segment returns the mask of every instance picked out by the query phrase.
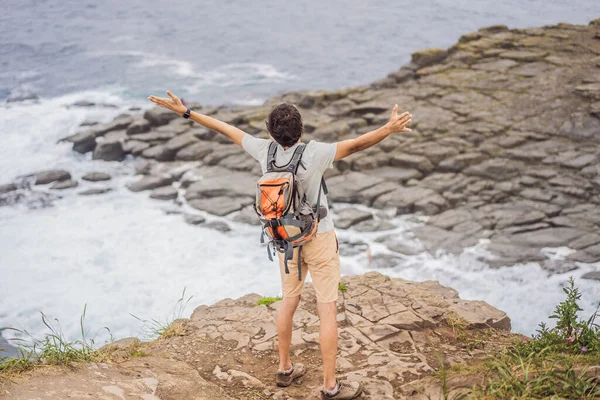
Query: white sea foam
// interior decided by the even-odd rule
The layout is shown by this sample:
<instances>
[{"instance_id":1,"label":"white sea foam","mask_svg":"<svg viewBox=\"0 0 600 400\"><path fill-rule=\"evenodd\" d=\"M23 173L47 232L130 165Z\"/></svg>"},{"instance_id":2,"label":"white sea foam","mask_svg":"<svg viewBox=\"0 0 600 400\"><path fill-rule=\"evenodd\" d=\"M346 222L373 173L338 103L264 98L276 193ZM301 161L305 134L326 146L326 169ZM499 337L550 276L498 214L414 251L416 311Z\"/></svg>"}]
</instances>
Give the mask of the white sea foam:
<instances>
[{"instance_id":1,"label":"white sea foam","mask_svg":"<svg viewBox=\"0 0 600 400\"><path fill-rule=\"evenodd\" d=\"M15 176L49 168L66 168L78 179L88 171L105 171L115 176L112 181L101 183L82 183L79 188L60 193L63 197L50 208L31 210L21 206L0 208L0 327L8 326L25 329L38 336L45 332L38 311L59 319L68 338L77 338L79 334L79 317L86 303L88 326L93 334L106 325L118 337L140 334L141 325L130 313L142 318L164 318L170 315L183 287L193 298L186 311L187 316L196 305L211 303L225 297L238 297L250 291L272 296L280 293L278 267L267 260L264 247L258 243L258 228L231 222L232 232L222 233L186 224L180 215L168 215L161 210L169 204L149 199L147 193L132 193L123 186L133 179L133 162L115 163L96 161L73 152L68 144L56 144L57 140L78 130L78 125L85 120L108 121L133 103L122 97L119 90L80 93L53 99L42 99L39 103L2 105L0 123L3 145L0 149L0 184L12 180ZM463 299L482 299L509 313L516 331L530 334L563 296L560 286L570 274L548 276L536 263L497 269L487 269L485 246L481 244L464 251L460 256L422 254L407 257L394 269L381 269L382 273L419 281L433 279L458 290ZM584 295L582 301L586 313L591 312L600 295L600 284L577 278L594 266L581 264L581 268L573 273ZM390 252L374 239L384 233L360 233L349 230L338 232L341 239L363 240L369 244L373 255ZM357 274L372 269L366 254L342 259L343 274ZM420 222L409 217L393 218L398 227L393 232L410 243L415 243L410 230ZM85 197L74 194L80 189L106 185L113 187L114 191L104 195ZM94 107L86 108L66 107L79 100L113 104L118 108ZM566 249L546 249L545 253L552 257L564 257ZM108 336L103 333L98 339L103 340Z\"/></svg>"},{"instance_id":2,"label":"white sea foam","mask_svg":"<svg viewBox=\"0 0 600 400\"><path fill-rule=\"evenodd\" d=\"M177 77L190 78L186 89L192 94L200 93L206 86L227 87L235 87L260 84L271 84L289 81L297 78L295 75L280 71L273 65L262 63L249 62L225 64L209 70L199 70L189 61L176 59L149 52L122 50L113 51L98 51L87 53L91 57L112 57L116 56L127 57L134 57L137 61L132 67L143 69L155 69L160 67L165 75L173 75Z\"/></svg>"}]
</instances>

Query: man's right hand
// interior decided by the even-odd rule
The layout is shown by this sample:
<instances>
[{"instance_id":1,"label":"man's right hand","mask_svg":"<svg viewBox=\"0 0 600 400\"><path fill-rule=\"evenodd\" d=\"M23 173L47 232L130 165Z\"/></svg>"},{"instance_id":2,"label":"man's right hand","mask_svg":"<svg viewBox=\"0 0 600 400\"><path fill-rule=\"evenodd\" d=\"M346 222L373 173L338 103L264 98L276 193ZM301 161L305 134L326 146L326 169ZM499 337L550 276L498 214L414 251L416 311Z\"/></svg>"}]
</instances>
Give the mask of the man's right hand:
<instances>
[{"instance_id":1,"label":"man's right hand","mask_svg":"<svg viewBox=\"0 0 600 400\"><path fill-rule=\"evenodd\" d=\"M181 116L186 112L187 108L182 102L179 98L169 91L166 92L170 98L162 98L154 96L149 96L148 99L158 106L175 112Z\"/></svg>"},{"instance_id":2,"label":"man's right hand","mask_svg":"<svg viewBox=\"0 0 600 400\"><path fill-rule=\"evenodd\" d=\"M403 114L398 115L398 105L396 104L392 111L391 117L386 126L392 132L409 132L413 131L405 126L411 123L412 119L412 115L407 111L402 113Z\"/></svg>"}]
</instances>

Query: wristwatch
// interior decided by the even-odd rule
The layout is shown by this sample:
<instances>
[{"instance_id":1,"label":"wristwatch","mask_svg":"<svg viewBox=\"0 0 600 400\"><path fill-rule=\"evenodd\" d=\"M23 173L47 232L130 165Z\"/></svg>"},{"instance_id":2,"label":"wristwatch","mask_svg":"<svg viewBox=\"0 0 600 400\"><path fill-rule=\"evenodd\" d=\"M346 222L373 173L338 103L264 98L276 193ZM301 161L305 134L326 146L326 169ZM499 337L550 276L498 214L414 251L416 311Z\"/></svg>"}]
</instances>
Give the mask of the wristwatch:
<instances>
[{"instance_id":1,"label":"wristwatch","mask_svg":"<svg viewBox=\"0 0 600 400\"><path fill-rule=\"evenodd\" d=\"M186 111L183 115L183 118L188 119L190 118L191 111L188 107Z\"/></svg>"}]
</instances>

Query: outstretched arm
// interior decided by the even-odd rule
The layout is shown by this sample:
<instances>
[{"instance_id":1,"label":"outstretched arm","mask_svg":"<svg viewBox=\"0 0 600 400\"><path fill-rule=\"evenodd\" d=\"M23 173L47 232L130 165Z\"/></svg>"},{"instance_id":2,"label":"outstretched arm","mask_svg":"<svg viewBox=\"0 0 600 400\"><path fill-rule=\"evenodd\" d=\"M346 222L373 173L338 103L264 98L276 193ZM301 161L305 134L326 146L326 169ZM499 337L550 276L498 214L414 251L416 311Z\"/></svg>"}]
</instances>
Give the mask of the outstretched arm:
<instances>
[{"instance_id":1,"label":"outstretched arm","mask_svg":"<svg viewBox=\"0 0 600 400\"><path fill-rule=\"evenodd\" d=\"M393 109L391 117L388 123L381 127L373 131L364 134L356 138L338 142L336 151L335 160L339 160L357 152L364 150L373 146L381 141L394 132L409 132L412 130L406 127L411 121L412 116L409 112L405 112L398 116L398 105L396 104Z\"/></svg>"},{"instance_id":2,"label":"outstretched arm","mask_svg":"<svg viewBox=\"0 0 600 400\"><path fill-rule=\"evenodd\" d=\"M194 111L192 111L190 115L191 120L202 125L207 128L217 132L226 136L242 148L242 139L247 134L238 128L216 119ZM154 96L149 96L148 99L158 106L175 112L181 116L186 112L187 108L181 101L180 99L169 91L166 92L170 98L162 98Z\"/></svg>"}]
</instances>

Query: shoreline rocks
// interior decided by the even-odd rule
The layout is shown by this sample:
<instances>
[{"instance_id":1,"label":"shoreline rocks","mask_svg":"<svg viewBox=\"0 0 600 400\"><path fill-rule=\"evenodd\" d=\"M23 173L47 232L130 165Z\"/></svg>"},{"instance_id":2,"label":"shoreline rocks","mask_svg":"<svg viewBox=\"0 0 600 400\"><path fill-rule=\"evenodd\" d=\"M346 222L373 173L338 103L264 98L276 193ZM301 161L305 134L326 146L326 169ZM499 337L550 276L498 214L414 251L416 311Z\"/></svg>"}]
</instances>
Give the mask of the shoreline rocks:
<instances>
[{"instance_id":1,"label":"shoreline rocks","mask_svg":"<svg viewBox=\"0 0 600 400\"><path fill-rule=\"evenodd\" d=\"M254 136L268 138L264 123L272 105L285 101L298 104L306 129L304 140L340 141L376 129L386 122L391 108L396 103L413 112L413 131L394 134L376 146L335 163L335 167L326 172L330 203L342 202L395 211L395 215L414 213L429 217L425 225L414 232L428 251L442 250L457 253L484 240L496 258L490 264L496 266L544 260L541 249L547 246L569 246L576 250L567 261L600 262L595 233L600 229L600 124L600 24L595 21L586 26L564 24L526 29L509 29L504 26L487 27L461 37L450 49L430 49L414 52L411 62L374 84L334 91L308 91L287 93L267 100L263 106L205 108L202 112L235 125ZM94 125L68 139L77 151L94 151L94 159L121 160L127 153L166 167L180 163L197 163L190 172L168 174L151 172L129 188L134 191L155 190L154 197L175 199L174 189L162 188L178 181L183 201L200 210L222 216L239 211L238 220L253 220L246 210L253 200L255 183L261 167L241 149L214 132L177 117L174 113L156 108L139 115L120 115L111 123ZM338 217L339 228L368 227L373 222Z\"/></svg>"}]
</instances>

